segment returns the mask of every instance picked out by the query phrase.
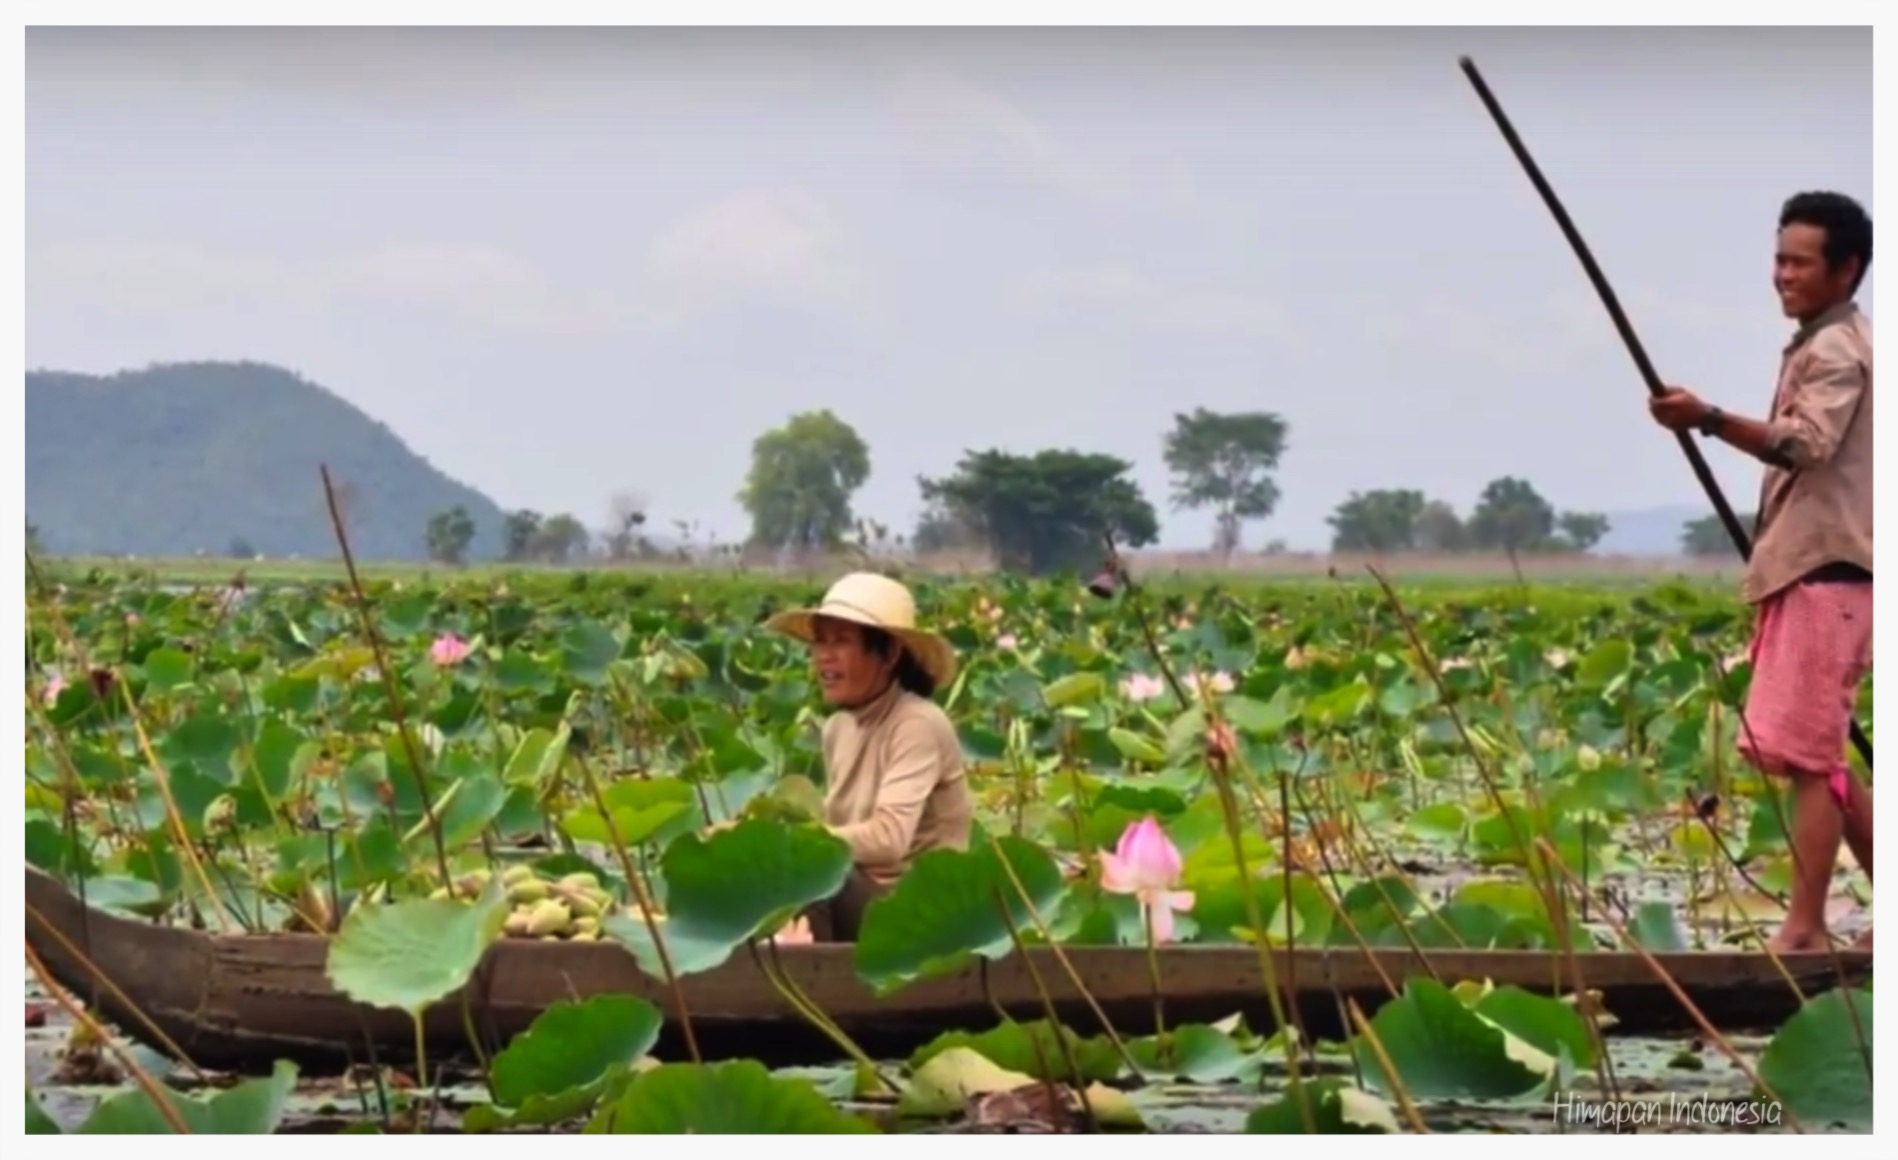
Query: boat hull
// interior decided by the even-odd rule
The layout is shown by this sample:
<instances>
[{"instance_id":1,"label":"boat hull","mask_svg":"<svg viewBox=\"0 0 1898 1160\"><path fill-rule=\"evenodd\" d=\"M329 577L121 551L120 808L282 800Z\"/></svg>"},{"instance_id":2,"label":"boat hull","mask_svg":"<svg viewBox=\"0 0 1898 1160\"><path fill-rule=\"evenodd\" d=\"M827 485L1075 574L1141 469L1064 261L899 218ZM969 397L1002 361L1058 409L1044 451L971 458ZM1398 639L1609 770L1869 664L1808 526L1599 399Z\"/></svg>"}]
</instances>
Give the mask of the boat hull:
<instances>
[{"instance_id":1,"label":"boat hull","mask_svg":"<svg viewBox=\"0 0 1898 1160\"><path fill-rule=\"evenodd\" d=\"M60 881L28 866L26 940L56 980L130 1036L162 1052L165 1038L202 1068L258 1070L281 1058L309 1066L411 1060L416 1033L406 1013L357 1004L333 988L326 978L327 939L309 934L221 935L142 922L89 908ZM1340 1035L1345 999L1371 1014L1408 978L1434 976L1447 984L1481 979L1545 994L1571 993L1577 971L1584 989L1598 990L1621 1031L1662 1033L1696 1026L1655 967L1659 966L1716 1027L1771 1028L1797 1008L1800 996L1870 978L1870 952L1808 953L1773 959L1759 952L1609 953L1582 953L1571 960L1547 952L1326 948L1271 952L1278 984L1309 1035ZM1090 1005L1051 948L1035 947L877 996L858 978L849 944L784 947L777 953L785 975L866 1050L879 1057L901 1057L945 1031L992 1026L1001 1011L1025 1021L1045 1017L1044 986L1061 1021L1085 1034L1099 1031L1101 1013L1124 1035L1151 1034L1155 1008L1145 948L1067 946L1061 950L1093 1001ZM431 1059L469 1054L469 1024L490 1053L519 1033L552 1003L606 993L640 995L666 1013L668 1031L655 1054L678 1054L679 1003L664 981L644 973L627 951L613 943L502 940L491 947L467 989L426 1012L424 1030ZM682 978L681 988L700 1050L708 1057L746 1056L784 1064L836 1059L841 1053L788 1005L746 953L716 969ZM1167 1022L1212 1022L1241 1011L1255 1030L1275 1026L1258 952L1249 946L1182 945L1162 948L1157 958Z\"/></svg>"}]
</instances>

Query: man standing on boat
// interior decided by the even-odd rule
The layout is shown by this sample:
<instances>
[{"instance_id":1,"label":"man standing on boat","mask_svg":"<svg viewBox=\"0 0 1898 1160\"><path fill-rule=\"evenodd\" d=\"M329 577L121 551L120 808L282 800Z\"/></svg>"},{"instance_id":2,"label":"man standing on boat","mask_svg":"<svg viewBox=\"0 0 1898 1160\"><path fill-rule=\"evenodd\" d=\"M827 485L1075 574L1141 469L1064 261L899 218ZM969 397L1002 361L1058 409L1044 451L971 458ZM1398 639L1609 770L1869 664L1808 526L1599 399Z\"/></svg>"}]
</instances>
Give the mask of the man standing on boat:
<instances>
[{"instance_id":1,"label":"man standing on boat","mask_svg":"<svg viewBox=\"0 0 1898 1160\"><path fill-rule=\"evenodd\" d=\"M1799 325L1784 354L1770 414L1764 422L1724 412L1683 389L1672 388L1650 402L1655 420L1672 431L1698 430L1766 464L1753 552L1742 583L1742 597L1756 608L1750 691L1742 714L1740 746L1743 757L1763 772L1789 778L1794 789L1790 832L1795 878L1787 919L1769 945L1778 953L1826 948L1825 907L1842 836L1868 878L1872 875L1872 803L1869 791L1844 762L1860 683L1872 664L1873 512L1872 324L1854 302L1872 256L1872 222L1857 201L1836 192L1807 192L1788 199L1780 213L1774 281L1784 312ZM1869 930L1857 944L1870 949Z\"/></svg>"}]
</instances>

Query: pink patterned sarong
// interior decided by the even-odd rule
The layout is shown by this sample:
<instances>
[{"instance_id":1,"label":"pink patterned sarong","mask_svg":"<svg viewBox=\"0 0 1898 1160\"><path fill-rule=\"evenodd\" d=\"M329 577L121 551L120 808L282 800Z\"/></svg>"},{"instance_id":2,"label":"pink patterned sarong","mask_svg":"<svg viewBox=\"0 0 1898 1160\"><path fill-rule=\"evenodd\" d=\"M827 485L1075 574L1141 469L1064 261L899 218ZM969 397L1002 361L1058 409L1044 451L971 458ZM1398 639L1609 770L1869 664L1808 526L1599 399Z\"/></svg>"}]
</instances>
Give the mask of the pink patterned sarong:
<instances>
[{"instance_id":1,"label":"pink patterned sarong","mask_svg":"<svg viewBox=\"0 0 1898 1160\"><path fill-rule=\"evenodd\" d=\"M1872 583L1797 582L1760 603L1750 650L1753 671L1740 729L1739 746L1742 756L1762 772L1792 776L1823 776L1843 809L1848 801L1849 772L1844 760L1860 682L1872 664Z\"/></svg>"}]
</instances>

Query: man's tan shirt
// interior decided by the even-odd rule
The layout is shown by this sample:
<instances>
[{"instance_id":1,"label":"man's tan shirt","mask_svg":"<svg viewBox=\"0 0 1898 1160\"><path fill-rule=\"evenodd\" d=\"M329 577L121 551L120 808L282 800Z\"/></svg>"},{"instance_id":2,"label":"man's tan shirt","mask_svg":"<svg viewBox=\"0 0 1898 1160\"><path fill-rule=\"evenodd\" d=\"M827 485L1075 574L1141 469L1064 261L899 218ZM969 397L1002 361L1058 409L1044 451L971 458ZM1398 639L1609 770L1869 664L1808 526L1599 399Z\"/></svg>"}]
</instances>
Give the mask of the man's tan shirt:
<instances>
[{"instance_id":1,"label":"man's tan shirt","mask_svg":"<svg viewBox=\"0 0 1898 1160\"><path fill-rule=\"evenodd\" d=\"M1851 301L1832 308L1799 330L1785 350L1769 424L1776 448L1791 462L1791 468L1768 467L1762 484L1759 522L1753 554L1742 584L1742 597L1751 604L1763 601L1823 565L1842 563L1873 570L1873 341L1871 321Z\"/></svg>"}]
</instances>

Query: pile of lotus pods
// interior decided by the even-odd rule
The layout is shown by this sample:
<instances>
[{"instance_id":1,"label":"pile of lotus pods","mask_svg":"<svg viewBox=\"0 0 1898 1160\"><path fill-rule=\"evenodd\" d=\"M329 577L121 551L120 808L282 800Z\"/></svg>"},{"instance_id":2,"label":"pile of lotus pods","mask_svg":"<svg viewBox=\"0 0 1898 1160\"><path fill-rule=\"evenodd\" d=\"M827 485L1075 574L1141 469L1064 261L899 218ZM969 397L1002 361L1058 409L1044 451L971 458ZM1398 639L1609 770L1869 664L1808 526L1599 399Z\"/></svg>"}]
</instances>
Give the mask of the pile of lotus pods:
<instances>
[{"instance_id":1,"label":"pile of lotus pods","mask_svg":"<svg viewBox=\"0 0 1898 1160\"><path fill-rule=\"evenodd\" d=\"M516 864L503 871L500 878L511 910L503 927L506 937L545 940L595 941L600 938L600 918L620 908L594 874L582 871L554 878L543 876L531 866ZM453 890L438 889L430 896L439 899L455 897L471 901L479 897L489 886L493 872L480 868L456 879Z\"/></svg>"}]
</instances>

